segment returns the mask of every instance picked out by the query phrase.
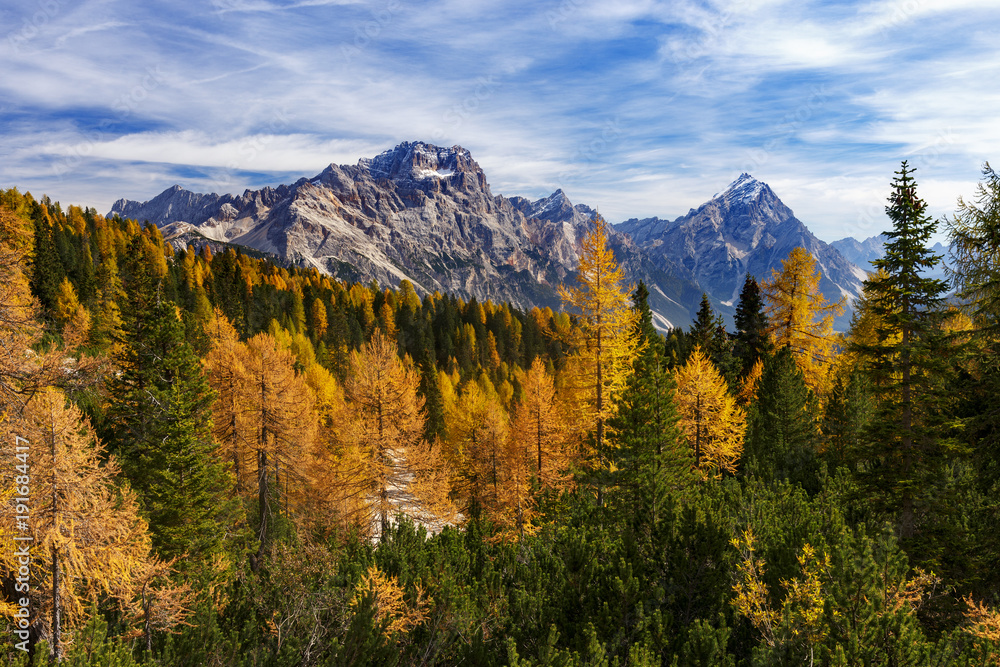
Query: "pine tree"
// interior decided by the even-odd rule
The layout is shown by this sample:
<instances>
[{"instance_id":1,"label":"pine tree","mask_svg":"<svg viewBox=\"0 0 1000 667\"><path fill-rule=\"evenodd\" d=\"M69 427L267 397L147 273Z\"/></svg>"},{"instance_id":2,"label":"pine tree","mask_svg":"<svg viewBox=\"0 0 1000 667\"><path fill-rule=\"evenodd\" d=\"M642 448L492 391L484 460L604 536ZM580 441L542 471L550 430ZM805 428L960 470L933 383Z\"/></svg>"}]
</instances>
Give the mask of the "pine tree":
<instances>
[{"instance_id":1,"label":"pine tree","mask_svg":"<svg viewBox=\"0 0 1000 667\"><path fill-rule=\"evenodd\" d=\"M625 385L638 349L637 331L635 326L636 314L631 307L629 296L632 288L623 286L623 273L607 244L608 224L598 215L593 231L584 238L578 271L579 288L559 288L560 296L566 305L580 312L579 340L574 341L575 353L582 361L579 367L584 375L578 378L584 391L587 419L594 432L594 461L590 464L597 477L598 505L603 503L603 479L610 459L605 440L606 421L615 411L615 397Z\"/></svg>"},{"instance_id":2,"label":"pine tree","mask_svg":"<svg viewBox=\"0 0 1000 667\"><path fill-rule=\"evenodd\" d=\"M870 486L899 517L900 533L905 538L912 538L917 530L917 506L932 502L932 493L947 447L943 425L946 397L942 389L947 370L947 343L942 324L947 314L943 306L946 282L922 275L941 260L925 246L937 225L926 213L926 203L917 196L912 171L905 160L893 181L886 211L894 227L886 233L885 256L872 264L883 272L865 281L865 296L875 320L875 342L853 344L879 398L871 430L873 445L870 451Z\"/></svg>"},{"instance_id":3,"label":"pine tree","mask_svg":"<svg viewBox=\"0 0 1000 667\"><path fill-rule=\"evenodd\" d=\"M129 306L114 358L118 371L109 382L110 402L107 411L107 438L121 457L123 471L139 495L142 511L149 521L155 549L166 558L185 555L187 564L206 563L225 548L222 537L234 520L235 508L228 493L233 483L224 466L213 456L216 445L212 437L211 405L215 397L204 377L200 361L186 341L175 305L160 296L162 273L150 267L140 251L128 270L132 277L128 292Z\"/></svg>"}]
</instances>

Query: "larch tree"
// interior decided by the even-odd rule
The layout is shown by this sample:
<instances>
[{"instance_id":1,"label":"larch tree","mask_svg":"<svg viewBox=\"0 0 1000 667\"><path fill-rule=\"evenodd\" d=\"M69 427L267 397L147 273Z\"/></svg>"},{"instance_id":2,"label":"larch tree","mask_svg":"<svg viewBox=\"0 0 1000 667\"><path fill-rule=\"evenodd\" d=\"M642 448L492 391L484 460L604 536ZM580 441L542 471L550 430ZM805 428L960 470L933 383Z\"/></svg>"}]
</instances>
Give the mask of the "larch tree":
<instances>
[{"instance_id":1,"label":"larch tree","mask_svg":"<svg viewBox=\"0 0 1000 667\"><path fill-rule=\"evenodd\" d=\"M25 361L26 354L41 337L41 328L37 322L38 306L31 294L24 268L30 248L28 241L30 221L0 206L0 422L5 416L19 413L32 389L34 371Z\"/></svg>"},{"instance_id":2,"label":"larch tree","mask_svg":"<svg viewBox=\"0 0 1000 667\"><path fill-rule=\"evenodd\" d=\"M53 659L60 662L72 628L83 618L90 600L97 596L110 598L123 608L129 604L135 592L133 586L137 576L149 562L151 545L146 522L140 516L136 497L127 487L119 488L115 482L120 472L113 456L102 462L106 453L75 405L67 405L65 396L56 390L45 389L34 396L27 408L23 435L31 444L31 472L33 499L31 528L37 566L33 578L38 627L48 641Z\"/></svg>"},{"instance_id":3,"label":"larch tree","mask_svg":"<svg viewBox=\"0 0 1000 667\"><path fill-rule=\"evenodd\" d=\"M500 505L503 459L505 449L509 436L509 422L507 414L491 386L487 392L475 380L466 383L459 397L448 407L449 456L457 470L456 481L456 492L463 499L467 516L484 515L490 519L498 510Z\"/></svg>"},{"instance_id":4,"label":"larch tree","mask_svg":"<svg viewBox=\"0 0 1000 667\"><path fill-rule=\"evenodd\" d=\"M532 475L541 488L551 488L557 491L565 487L568 482L567 472L570 460L566 445L567 431L560 413L553 379L540 358L536 357L521 380L522 398L514 407L512 419L511 438L528 453Z\"/></svg>"},{"instance_id":5,"label":"larch tree","mask_svg":"<svg viewBox=\"0 0 1000 667\"><path fill-rule=\"evenodd\" d=\"M216 453L219 458L231 464L236 495L242 497L250 484L248 460L253 449L251 441L248 404L249 382L249 372L245 363L249 355L246 345L241 342L235 328L220 310L216 309L213 318L206 327L210 343L209 351L204 360L207 378L216 395L213 405L213 435L219 446Z\"/></svg>"},{"instance_id":6,"label":"larch tree","mask_svg":"<svg viewBox=\"0 0 1000 667\"><path fill-rule=\"evenodd\" d=\"M594 461L590 464L597 477L598 504L603 503L603 479L608 472L609 454L605 440L607 419L615 412L617 394L623 389L632 370L632 364L640 346L636 325L638 315L632 307L630 296L634 287L624 285L624 275L607 243L609 225L598 215L593 230L583 239L578 272L579 287L560 286L559 293L565 305L579 314L578 340L573 341L574 354L580 357L583 376L577 379L582 383L587 419L594 433Z\"/></svg>"},{"instance_id":7,"label":"larch tree","mask_svg":"<svg viewBox=\"0 0 1000 667\"><path fill-rule=\"evenodd\" d=\"M872 262L880 272L865 282L865 298L874 320L874 342L868 343L857 341L852 345L873 385L878 400L871 425L873 446L870 452L872 490L898 513L901 537L915 537L918 513L927 514L927 503L942 502L941 495L933 490L949 448L945 427L947 395L943 383L948 374L948 342L944 324L949 312L944 308L945 281L925 275L942 259L926 246L937 225L926 213L927 203L916 194L916 184L906 160L894 177L886 211L894 227L886 232L885 257Z\"/></svg>"},{"instance_id":8,"label":"larch tree","mask_svg":"<svg viewBox=\"0 0 1000 667\"><path fill-rule=\"evenodd\" d=\"M421 440L424 429L423 399L416 394L421 379L413 366L399 357L396 340L378 328L362 349L351 353L349 374L345 387L348 402L354 413L351 437L362 452L369 468L365 479L369 496L367 500L371 513L369 522L376 519L379 537L384 540L389 531L391 515L401 508L399 495L404 491L408 457L416 454L415 448Z\"/></svg>"},{"instance_id":9,"label":"larch tree","mask_svg":"<svg viewBox=\"0 0 1000 667\"><path fill-rule=\"evenodd\" d=\"M832 358L834 317L843 311L843 300L834 304L828 304L818 287L821 276L814 259L805 248L797 247L790 252L788 258L782 261L782 271L772 270L771 278L759 286L765 297L769 333L776 348L789 347L805 377L807 385L819 396L824 396L828 383L827 371Z\"/></svg>"},{"instance_id":10,"label":"larch tree","mask_svg":"<svg viewBox=\"0 0 1000 667\"><path fill-rule=\"evenodd\" d=\"M678 411L680 415L679 424L694 454L695 469L705 478L721 476L725 472L734 473L742 451L745 428L745 414L728 391L725 381L699 346L695 346L686 364L676 372Z\"/></svg>"},{"instance_id":11,"label":"larch tree","mask_svg":"<svg viewBox=\"0 0 1000 667\"><path fill-rule=\"evenodd\" d=\"M252 568L259 568L260 560L269 550L274 531L275 516L281 513L283 501L286 517L290 512L290 496L303 492L308 479L306 464L315 437L316 421L313 395L301 374L295 371L295 357L290 351L281 348L270 334L261 333L247 341L245 418L250 432L247 439L252 453L244 468L253 471L254 484L252 494L256 494L258 549L251 559Z\"/></svg>"}]
</instances>

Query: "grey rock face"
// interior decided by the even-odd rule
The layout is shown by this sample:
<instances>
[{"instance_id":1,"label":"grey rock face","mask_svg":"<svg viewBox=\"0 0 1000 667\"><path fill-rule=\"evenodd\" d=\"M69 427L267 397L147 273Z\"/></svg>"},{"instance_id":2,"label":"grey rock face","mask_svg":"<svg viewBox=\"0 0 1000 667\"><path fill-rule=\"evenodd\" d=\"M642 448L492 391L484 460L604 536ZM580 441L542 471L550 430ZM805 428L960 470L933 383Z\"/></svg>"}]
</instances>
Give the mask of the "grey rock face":
<instances>
[{"instance_id":1,"label":"grey rock face","mask_svg":"<svg viewBox=\"0 0 1000 667\"><path fill-rule=\"evenodd\" d=\"M829 302L846 297L850 301L860 293L865 273L846 259L834 248L815 237L767 185L743 173L727 189L696 209L672 221L655 218L629 220L617 226L619 230L628 233L661 269L698 284L722 312L731 315L734 311L745 274L750 273L760 281L770 277L772 269L780 269L781 263L794 247L803 247L813 255L822 274L820 289ZM837 323L843 327L847 321L849 311Z\"/></svg>"},{"instance_id":2,"label":"grey rock face","mask_svg":"<svg viewBox=\"0 0 1000 667\"><path fill-rule=\"evenodd\" d=\"M586 206L574 206L561 190L538 202L493 195L481 168L463 147L442 148L419 142L406 142L373 158L364 158L355 166L331 165L316 177L277 187L245 192L240 196L192 193L175 185L148 202L117 201L109 214L151 222L174 234L175 243L183 244L192 233L269 252L300 265L313 266L336 277L395 286L405 279L411 281L418 293L447 292L467 298L508 300L521 307L561 305L555 288L561 283L573 282L582 239L592 227L595 212ZM701 293L696 286L656 266L625 234L613 233L610 242L631 281L646 280L659 326L666 328L672 323L687 326Z\"/></svg>"}]
</instances>

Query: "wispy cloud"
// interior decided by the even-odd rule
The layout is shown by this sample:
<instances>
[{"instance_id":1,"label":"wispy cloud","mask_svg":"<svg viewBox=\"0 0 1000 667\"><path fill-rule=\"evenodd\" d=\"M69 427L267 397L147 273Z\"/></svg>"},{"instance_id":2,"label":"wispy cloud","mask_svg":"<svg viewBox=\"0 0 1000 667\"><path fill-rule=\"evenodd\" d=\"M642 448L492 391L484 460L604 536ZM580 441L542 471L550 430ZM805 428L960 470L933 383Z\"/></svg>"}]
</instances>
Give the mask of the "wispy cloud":
<instances>
[{"instance_id":1,"label":"wispy cloud","mask_svg":"<svg viewBox=\"0 0 1000 667\"><path fill-rule=\"evenodd\" d=\"M219 0L161 5L108 0L13 2L1 11L7 32L0 35L0 182L105 210L120 196L147 198L175 182L198 190L222 186L234 191L314 173L330 162L351 163L407 139L465 145L485 168L495 193L540 197L561 186L574 201L597 206L610 220L647 216L674 217L705 200L745 168L767 182L823 239L879 231L888 181L901 158L918 165L921 187L937 212L951 211L957 194L972 192L982 162L1000 152L1000 130L988 113L1000 100L993 82L1000 74L1000 50L995 40L1000 10L992 0L906 0L842 2L807 0L568 0L493 2L406 0Z\"/></svg>"}]
</instances>

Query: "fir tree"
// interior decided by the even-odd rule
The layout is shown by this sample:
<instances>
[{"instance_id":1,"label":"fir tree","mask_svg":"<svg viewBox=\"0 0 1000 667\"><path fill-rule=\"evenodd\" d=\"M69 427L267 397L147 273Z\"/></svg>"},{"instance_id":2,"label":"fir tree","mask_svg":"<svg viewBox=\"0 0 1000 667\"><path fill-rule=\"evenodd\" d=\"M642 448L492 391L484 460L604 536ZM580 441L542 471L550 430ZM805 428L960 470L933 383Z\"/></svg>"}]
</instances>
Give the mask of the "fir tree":
<instances>
[{"instance_id":1,"label":"fir tree","mask_svg":"<svg viewBox=\"0 0 1000 667\"><path fill-rule=\"evenodd\" d=\"M703 293L695 319L690 329L690 335L692 339L692 345L696 345L700 346L702 350L707 352L711 350L717 324L716 316L711 306L707 293Z\"/></svg>"},{"instance_id":2,"label":"fir tree","mask_svg":"<svg viewBox=\"0 0 1000 667\"><path fill-rule=\"evenodd\" d=\"M853 369L846 377L837 377L825 405L822 427L824 439L824 458L830 466L831 470L841 466L848 466L856 468L856 463L863 454L865 439L872 416L874 402L866 376L857 369Z\"/></svg>"}]
</instances>

